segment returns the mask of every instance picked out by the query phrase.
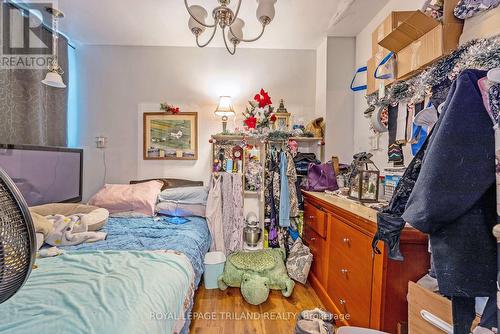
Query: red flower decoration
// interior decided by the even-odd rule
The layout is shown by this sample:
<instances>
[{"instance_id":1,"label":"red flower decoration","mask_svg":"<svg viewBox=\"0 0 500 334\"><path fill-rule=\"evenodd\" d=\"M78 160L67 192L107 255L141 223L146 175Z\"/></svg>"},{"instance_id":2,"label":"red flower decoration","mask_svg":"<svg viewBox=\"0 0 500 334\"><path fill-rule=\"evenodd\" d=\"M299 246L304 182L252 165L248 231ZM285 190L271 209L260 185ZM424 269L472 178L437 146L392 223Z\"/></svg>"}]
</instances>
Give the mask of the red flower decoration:
<instances>
[{"instance_id":1,"label":"red flower decoration","mask_svg":"<svg viewBox=\"0 0 500 334\"><path fill-rule=\"evenodd\" d=\"M178 107L174 108L172 108L171 111L173 114L176 114L180 112L180 108Z\"/></svg>"},{"instance_id":2,"label":"red flower decoration","mask_svg":"<svg viewBox=\"0 0 500 334\"><path fill-rule=\"evenodd\" d=\"M262 108L272 104L271 98L270 98L269 94L262 89L261 88L260 94L255 95L254 100L259 103L259 107Z\"/></svg>"},{"instance_id":3,"label":"red flower decoration","mask_svg":"<svg viewBox=\"0 0 500 334\"><path fill-rule=\"evenodd\" d=\"M248 126L249 129L254 129L256 128L257 120L254 116L247 118L244 122L246 126Z\"/></svg>"},{"instance_id":4,"label":"red flower decoration","mask_svg":"<svg viewBox=\"0 0 500 334\"><path fill-rule=\"evenodd\" d=\"M276 120L277 119L275 114L272 114L270 117L270 120L273 124Z\"/></svg>"}]
</instances>

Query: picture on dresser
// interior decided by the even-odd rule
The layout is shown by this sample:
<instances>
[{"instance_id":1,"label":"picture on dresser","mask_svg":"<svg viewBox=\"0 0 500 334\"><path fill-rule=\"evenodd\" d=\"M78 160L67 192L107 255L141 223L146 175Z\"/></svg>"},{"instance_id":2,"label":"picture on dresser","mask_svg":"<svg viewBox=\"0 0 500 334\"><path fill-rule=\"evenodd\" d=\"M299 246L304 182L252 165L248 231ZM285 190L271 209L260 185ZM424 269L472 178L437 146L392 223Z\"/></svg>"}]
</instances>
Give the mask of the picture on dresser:
<instances>
[{"instance_id":1,"label":"picture on dresser","mask_svg":"<svg viewBox=\"0 0 500 334\"><path fill-rule=\"evenodd\" d=\"M197 113L181 112L174 114L169 114L161 112L154 112L150 113L144 113L143 118L143 138L144 142L143 149L143 156L144 160L197 160L198 156L197 130L198 126L197 121Z\"/></svg>"}]
</instances>

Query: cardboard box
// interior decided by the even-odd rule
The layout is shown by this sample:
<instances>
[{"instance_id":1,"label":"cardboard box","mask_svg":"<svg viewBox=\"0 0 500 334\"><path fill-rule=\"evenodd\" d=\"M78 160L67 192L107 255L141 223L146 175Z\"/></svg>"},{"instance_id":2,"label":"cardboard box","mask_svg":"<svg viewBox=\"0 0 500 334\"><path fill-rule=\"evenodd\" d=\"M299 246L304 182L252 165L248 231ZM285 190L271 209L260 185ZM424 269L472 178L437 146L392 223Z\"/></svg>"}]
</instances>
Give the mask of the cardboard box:
<instances>
[{"instance_id":1,"label":"cardboard box","mask_svg":"<svg viewBox=\"0 0 500 334\"><path fill-rule=\"evenodd\" d=\"M409 282L408 289L408 334L443 334L444 331L435 326L424 318L421 311L425 311L445 322L447 325L452 326L453 322L452 309L452 301L439 294L424 288L413 282ZM480 314L476 316L472 323L471 330L472 332L479 325L481 318Z\"/></svg>"},{"instance_id":2,"label":"cardboard box","mask_svg":"<svg viewBox=\"0 0 500 334\"><path fill-rule=\"evenodd\" d=\"M457 48L462 29L462 25L453 24L443 25L440 24L430 31L397 53L397 79L399 80L408 78L417 73L432 63L444 56L451 53Z\"/></svg>"},{"instance_id":3,"label":"cardboard box","mask_svg":"<svg viewBox=\"0 0 500 334\"><path fill-rule=\"evenodd\" d=\"M395 81L395 79L389 79L385 80L377 79L373 76L377 67L383 59L389 52L388 50L379 52L369 59L367 63L367 95L371 95L379 90L381 83L385 86L389 85Z\"/></svg>"},{"instance_id":4,"label":"cardboard box","mask_svg":"<svg viewBox=\"0 0 500 334\"><path fill-rule=\"evenodd\" d=\"M411 15L413 14L413 11L395 11L390 14L372 33L372 56L380 52L387 52L383 47L379 45L379 42L385 38L389 34Z\"/></svg>"},{"instance_id":5,"label":"cardboard box","mask_svg":"<svg viewBox=\"0 0 500 334\"><path fill-rule=\"evenodd\" d=\"M488 38L500 34L500 6L495 8L481 13L465 20L462 34L460 38L460 46L471 40L478 38Z\"/></svg>"},{"instance_id":6,"label":"cardboard box","mask_svg":"<svg viewBox=\"0 0 500 334\"><path fill-rule=\"evenodd\" d=\"M397 80L406 79L440 58L454 51L458 46L459 39L463 28L463 22L455 17L453 12L455 7L459 0L445 0L444 3L442 23L436 20L419 11L415 11L403 22L383 39L379 44L385 48L397 54Z\"/></svg>"},{"instance_id":7,"label":"cardboard box","mask_svg":"<svg viewBox=\"0 0 500 334\"><path fill-rule=\"evenodd\" d=\"M444 332L424 319L420 312L424 310L451 325L453 323L452 318L452 310L451 301L440 295L424 288L412 282L409 282L408 299L408 327L410 334L441 334Z\"/></svg>"}]
</instances>

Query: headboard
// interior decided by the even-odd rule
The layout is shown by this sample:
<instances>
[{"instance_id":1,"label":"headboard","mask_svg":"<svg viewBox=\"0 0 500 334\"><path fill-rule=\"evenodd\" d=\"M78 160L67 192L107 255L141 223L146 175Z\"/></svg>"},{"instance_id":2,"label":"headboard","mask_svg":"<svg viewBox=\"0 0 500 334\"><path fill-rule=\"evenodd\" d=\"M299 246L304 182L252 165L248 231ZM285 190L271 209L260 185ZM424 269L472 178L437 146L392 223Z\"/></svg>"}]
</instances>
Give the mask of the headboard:
<instances>
[{"instance_id":1,"label":"headboard","mask_svg":"<svg viewBox=\"0 0 500 334\"><path fill-rule=\"evenodd\" d=\"M162 182L163 182L162 190L164 190L170 188L186 187L203 186L203 181L194 181L182 179L164 178L152 178L154 179L138 180L134 180L130 181L130 184L135 184L147 182L156 180Z\"/></svg>"}]
</instances>

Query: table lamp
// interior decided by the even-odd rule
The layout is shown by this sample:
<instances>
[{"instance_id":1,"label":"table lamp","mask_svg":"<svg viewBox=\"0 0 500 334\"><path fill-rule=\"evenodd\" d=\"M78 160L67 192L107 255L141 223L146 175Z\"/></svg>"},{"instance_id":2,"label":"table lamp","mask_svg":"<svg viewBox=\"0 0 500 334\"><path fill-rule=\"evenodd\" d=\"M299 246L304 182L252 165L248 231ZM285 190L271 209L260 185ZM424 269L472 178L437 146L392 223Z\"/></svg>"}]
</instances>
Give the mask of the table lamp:
<instances>
[{"instance_id":1,"label":"table lamp","mask_svg":"<svg viewBox=\"0 0 500 334\"><path fill-rule=\"evenodd\" d=\"M227 125L228 117L230 116L234 116L235 112L232 105L231 98L230 96L220 96L219 104L218 105L216 111L215 109L215 114L222 117L223 131L224 134L229 132L227 130Z\"/></svg>"}]
</instances>

